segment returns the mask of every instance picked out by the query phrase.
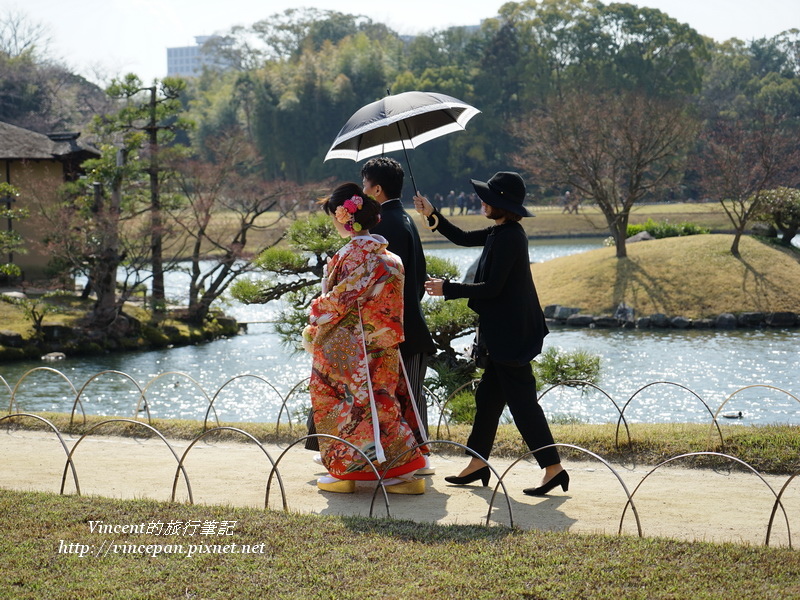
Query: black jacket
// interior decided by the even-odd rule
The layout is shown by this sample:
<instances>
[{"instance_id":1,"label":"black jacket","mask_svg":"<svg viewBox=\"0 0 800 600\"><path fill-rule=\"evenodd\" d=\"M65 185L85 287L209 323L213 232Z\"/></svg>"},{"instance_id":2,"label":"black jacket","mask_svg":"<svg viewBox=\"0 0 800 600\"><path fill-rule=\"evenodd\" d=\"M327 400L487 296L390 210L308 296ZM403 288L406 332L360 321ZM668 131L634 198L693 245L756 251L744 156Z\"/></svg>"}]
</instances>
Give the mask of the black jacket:
<instances>
[{"instance_id":1,"label":"black jacket","mask_svg":"<svg viewBox=\"0 0 800 600\"><path fill-rule=\"evenodd\" d=\"M411 218L404 209L400 199L385 201L381 206L381 222L369 230L370 232L385 237L388 242L388 250L399 256L403 262L405 274L404 293L404 330L405 340L400 346L401 352L406 356L417 354L431 354L436 350L421 310L420 302L424 294L424 283L427 278L425 258L418 232Z\"/></svg>"},{"instance_id":2,"label":"black jacket","mask_svg":"<svg viewBox=\"0 0 800 600\"><path fill-rule=\"evenodd\" d=\"M439 222L437 230L454 243L461 246L483 246L473 283L444 282L443 289L445 299L468 298L468 306L478 314L480 336L493 360L518 365L529 362L541 352L544 337L549 333L531 274L527 237L521 224L517 222L509 222L474 231L464 231L448 221L437 211Z\"/></svg>"}]
</instances>

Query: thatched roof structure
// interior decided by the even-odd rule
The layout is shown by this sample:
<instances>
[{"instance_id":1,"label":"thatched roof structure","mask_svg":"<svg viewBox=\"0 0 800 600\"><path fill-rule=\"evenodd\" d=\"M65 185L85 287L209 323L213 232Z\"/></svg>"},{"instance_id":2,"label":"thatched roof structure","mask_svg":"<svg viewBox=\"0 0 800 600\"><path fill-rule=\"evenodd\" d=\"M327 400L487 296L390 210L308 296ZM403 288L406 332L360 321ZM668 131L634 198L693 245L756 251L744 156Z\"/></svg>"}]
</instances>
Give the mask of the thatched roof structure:
<instances>
[{"instance_id":1,"label":"thatched roof structure","mask_svg":"<svg viewBox=\"0 0 800 600\"><path fill-rule=\"evenodd\" d=\"M86 159L100 156L100 152L90 145L77 141L81 133L57 133L44 135L6 123L0 121L0 160L56 160L81 161Z\"/></svg>"}]
</instances>

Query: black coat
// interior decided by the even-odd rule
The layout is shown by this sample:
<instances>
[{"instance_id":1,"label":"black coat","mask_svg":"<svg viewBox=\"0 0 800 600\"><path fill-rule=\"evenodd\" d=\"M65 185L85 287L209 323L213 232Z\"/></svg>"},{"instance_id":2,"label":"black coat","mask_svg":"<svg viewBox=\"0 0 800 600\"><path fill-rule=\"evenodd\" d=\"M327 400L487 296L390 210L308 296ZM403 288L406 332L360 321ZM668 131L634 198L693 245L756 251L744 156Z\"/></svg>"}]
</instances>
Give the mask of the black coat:
<instances>
[{"instance_id":1,"label":"black coat","mask_svg":"<svg viewBox=\"0 0 800 600\"><path fill-rule=\"evenodd\" d=\"M404 295L404 330L405 340L400 346L401 352L406 356L417 354L431 354L436 350L423 315L420 302L424 294L424 284L427 278L425 258L418 232L411 218L404 209L401 202L397 199L387 201L381 205L381 222L369 231L384 237L388 242L388 250L399 256L403 263L405 272Z\"/></svg>"},{"instance_id":2,"label":"black coat","mask_svg":"<svg viewBox=\"0 0 800 600\"><path fill-rule=\"evenodd\" d=\"M464 231L448 221L437 211L439 222L437 230L454 243L461 246L483 246L473 283L444 282L443 291L445 299L468 298L468 306L478 314L480 338L486 345L490 357L495 361L518 365L529 362L541 352L544 338L549 332L531 274L527 237L520 223L511 221L479 230Z\"/></svg>"}]
</instances>

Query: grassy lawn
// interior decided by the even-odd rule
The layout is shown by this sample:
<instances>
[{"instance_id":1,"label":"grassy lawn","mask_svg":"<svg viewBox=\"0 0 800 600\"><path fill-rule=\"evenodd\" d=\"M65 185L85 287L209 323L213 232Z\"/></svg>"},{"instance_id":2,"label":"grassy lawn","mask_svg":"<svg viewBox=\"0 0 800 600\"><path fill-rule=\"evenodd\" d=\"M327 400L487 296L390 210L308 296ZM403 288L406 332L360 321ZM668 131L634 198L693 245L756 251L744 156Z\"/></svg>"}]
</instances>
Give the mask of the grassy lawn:
<instances>
[{"instance_id":1,"label":"grassy lawn","mask_svg":"<svg viewBox=\"0 0 800 600\"><path fill-rule=\"evenodd\" d=\"M28 290L26 293L31 301L39 300L37 309L40 313L43 306L47 306L46 313L42 321L43 325L58 324L72 327L80 325L80 321L91 311L95 302L94 298L82 299L78 296L62 295L43 297L41 291ZM33 337L34 333L32 322L26 315L22 307L18 304L4 300L0 300L0 323L3 330L18 333L27 338ZM149 313L140 306L133 304L129 304L125 306L126 313L146 322L149 318Z\"/></svg>"},{"instance_id":2,"label":"grassy lawn","mask_svg":"<svg viewBox=\"0 0 800 600\"><path fill-rule=\"evenodd\" d=\"M609 233L606 219L596 206L581 207L579 215L563 214L561 206L533 206L529 207L536 217L523 219L521 223L530 237L554 237L587 236L608 237ZM649 217L657 222L668 221L672 223L691 222L711 229L716 232L727 232L733 229L731 223L718 203L697 203L681 204L650 204L634 207L630 216L630 224L644 223ZM443 213L455 224L464 229L484 228L492 223L483 216L474 214L449 217L447 208ZM442 242L443 236L422 226L423 219L413 211L409 211L418 227L423 243L431 243Z\"/></svg>"},{"instance_id":3,"label":"grassy lawn","mask_svg":"<svg viewBox=\"0 0 800 600\"><path fill-rule=\"evenodd\" d=\"M530 206L535 218L523 219L522 223L529 235L545 237L590 236L605 237L609 235L605 218L596 206L582 206L578 215L562 214L562 206ZM630 215L630 224L644 223L649 217L656 221L668 221L678 223L687 221L710 228L714 231L731 231L732 226L719 203L676 203L672 204L646 204L635 206ZM253 249L275 242L279 236L276 229L268 227L278 220L278 213L270 212L261 216L256 223L259 227L248 232L248 247ZM465 229L482 228L491 224L484 216L476 214L452 216L452 222ZM443 241L442 235L426 229L423 225L423 219L411 208L407 207L418 228L423 243L435 243ZM214 227L218 234L228 228L235 226L235 220L223 217ZM185 247L186 241L177 236L173 241L175 249ZM307 211L297 211L298 218L305 218ZM446 208L443 213L450 218ZM282 226L288 226L288 219Z\"/></svg>"},{"instance_id":4,"label":"grassy lawn","mask_svg":"<svg viewBox=\"0 0 800 600\"><path fill-rule=\"evenodd\" d=\"M54 311L44 316L43 324L60 324L68 326L75 326L91 308L94 303L93 299L82 300L77 297L58 296L42 300ZM25 339L34 336L34 329L31 321L25 314L21 306L4 300L0 300L0 329L7 331L21 334ZM35 295L29 293L29 298Z\"/></svg>"},{"instance_id":5,"label":"grassy lawn","mask_svg":"<svg viewBox=\"0 0 800 600\"><path fill-rule=\"evenodd\" d=\"M792 549L658 539L513 529L505 526L441 525L398 520L290 513L225 506L172 504L150 500L120 500L0 490L0 574L0 598L29 599L295 598L302 599L378 598L485 599L770 599L800 598L800 553ZM723 427L724 448L706 425L670 424L631 426L632 444L622 434L620 447L616 448L614 425L553 425L555 439L597 452L612 462L631 461L641 465L654 464L679 453L720 449L750 463L762 472L789 473L797 471L800 440L795 426ZM206 524L205 533L165 535L152 531L92 532L91 521L112 525L190 523ZM273 442L293 438L298 434L267 423L225 423L248 431L261 441ZM201 422L156 419L152 424L168 437L190 439L201 433ZM514 426L501 425L494 451L497 456L519 456L524 450ZM68 414L44 413L61 430L77 434L104 418L89 415L87 423L68 427ZM469 427L457 424L436 435L464 443ZM104 430L107 434L140 435L142 430L125 424ZM221 535L214 528L235 521L229 535ZM36 428L40 422L26 419L19 423ZM711 457L696 466L714 467Z\"/></svg>"},{"instance_id":6,"label":"grassy lawn","mask_svg":"<svg viewBox=\"0 0 800 600\"><path fill-rule=\"evenodd\" d=\"M797 312L800 308L800 253L780 249L748 236L743 237L740 244L741 258L731 256L730 247L733 236L729 234L713 234L670 238L627 244L628 258L616 259L614 248L602 248L533 265L532 271L542 305L556 304L581 308L584 314L611 314L622 301L634 308L637 316L659 313L690 318L712 317L725 312Z\"/></svg>"},{"instance_id":7,"label":"grassy lawn","mask_svg":"<svg viewBox=\"0 0 800 600\"><path fill-rule=\"evenodd\" d=\"M307 515L219 506L192 506L143 500L129 501L0 490L0 513L2 570L0 597L19 599L172 599L179 598L372 599L600 599L783 599L800 597L800 554L796 550L727 544L692 543L655 539L515 530L501 526L442 526L395 520ZM91 533L92 520L114 525L182 522L216 523L236 521L230 535L159 535L144 533Z\"/></svg>"}]
</instances>

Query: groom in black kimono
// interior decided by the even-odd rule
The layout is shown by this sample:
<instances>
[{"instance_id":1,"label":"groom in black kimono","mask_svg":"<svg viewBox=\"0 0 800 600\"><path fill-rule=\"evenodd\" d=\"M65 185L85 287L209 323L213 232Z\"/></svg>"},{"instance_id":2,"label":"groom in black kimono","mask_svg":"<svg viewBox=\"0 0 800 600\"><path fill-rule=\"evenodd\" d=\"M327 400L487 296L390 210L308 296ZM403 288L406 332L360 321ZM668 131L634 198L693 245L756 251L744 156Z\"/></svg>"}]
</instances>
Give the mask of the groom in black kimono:
<instances>
[{"instance_id":1,"label":"groom in black kimono","mask_svg":"<svg viewBox=\"0 0 800 600\"><path fill-rule=\"evenodd\" d=\"M410 216L403 207L401 200L404 172L401 165L395 160L387 157L379 157L370 160L361 168L363 191L375 198L381 205L381 222L369 230L384 237L388 242L388 250L399 256L403 263L405 271L404 300L404 328L405 340L400 346L400 352L408 374L411 391L416 402L421 421L420 426L428 432L427 405L422 389L429 356L434 353L435 347L423 315L420 302L424 294L424 284L427 278L426 264L418 231Z\"/></svg>"}]
</instances>

